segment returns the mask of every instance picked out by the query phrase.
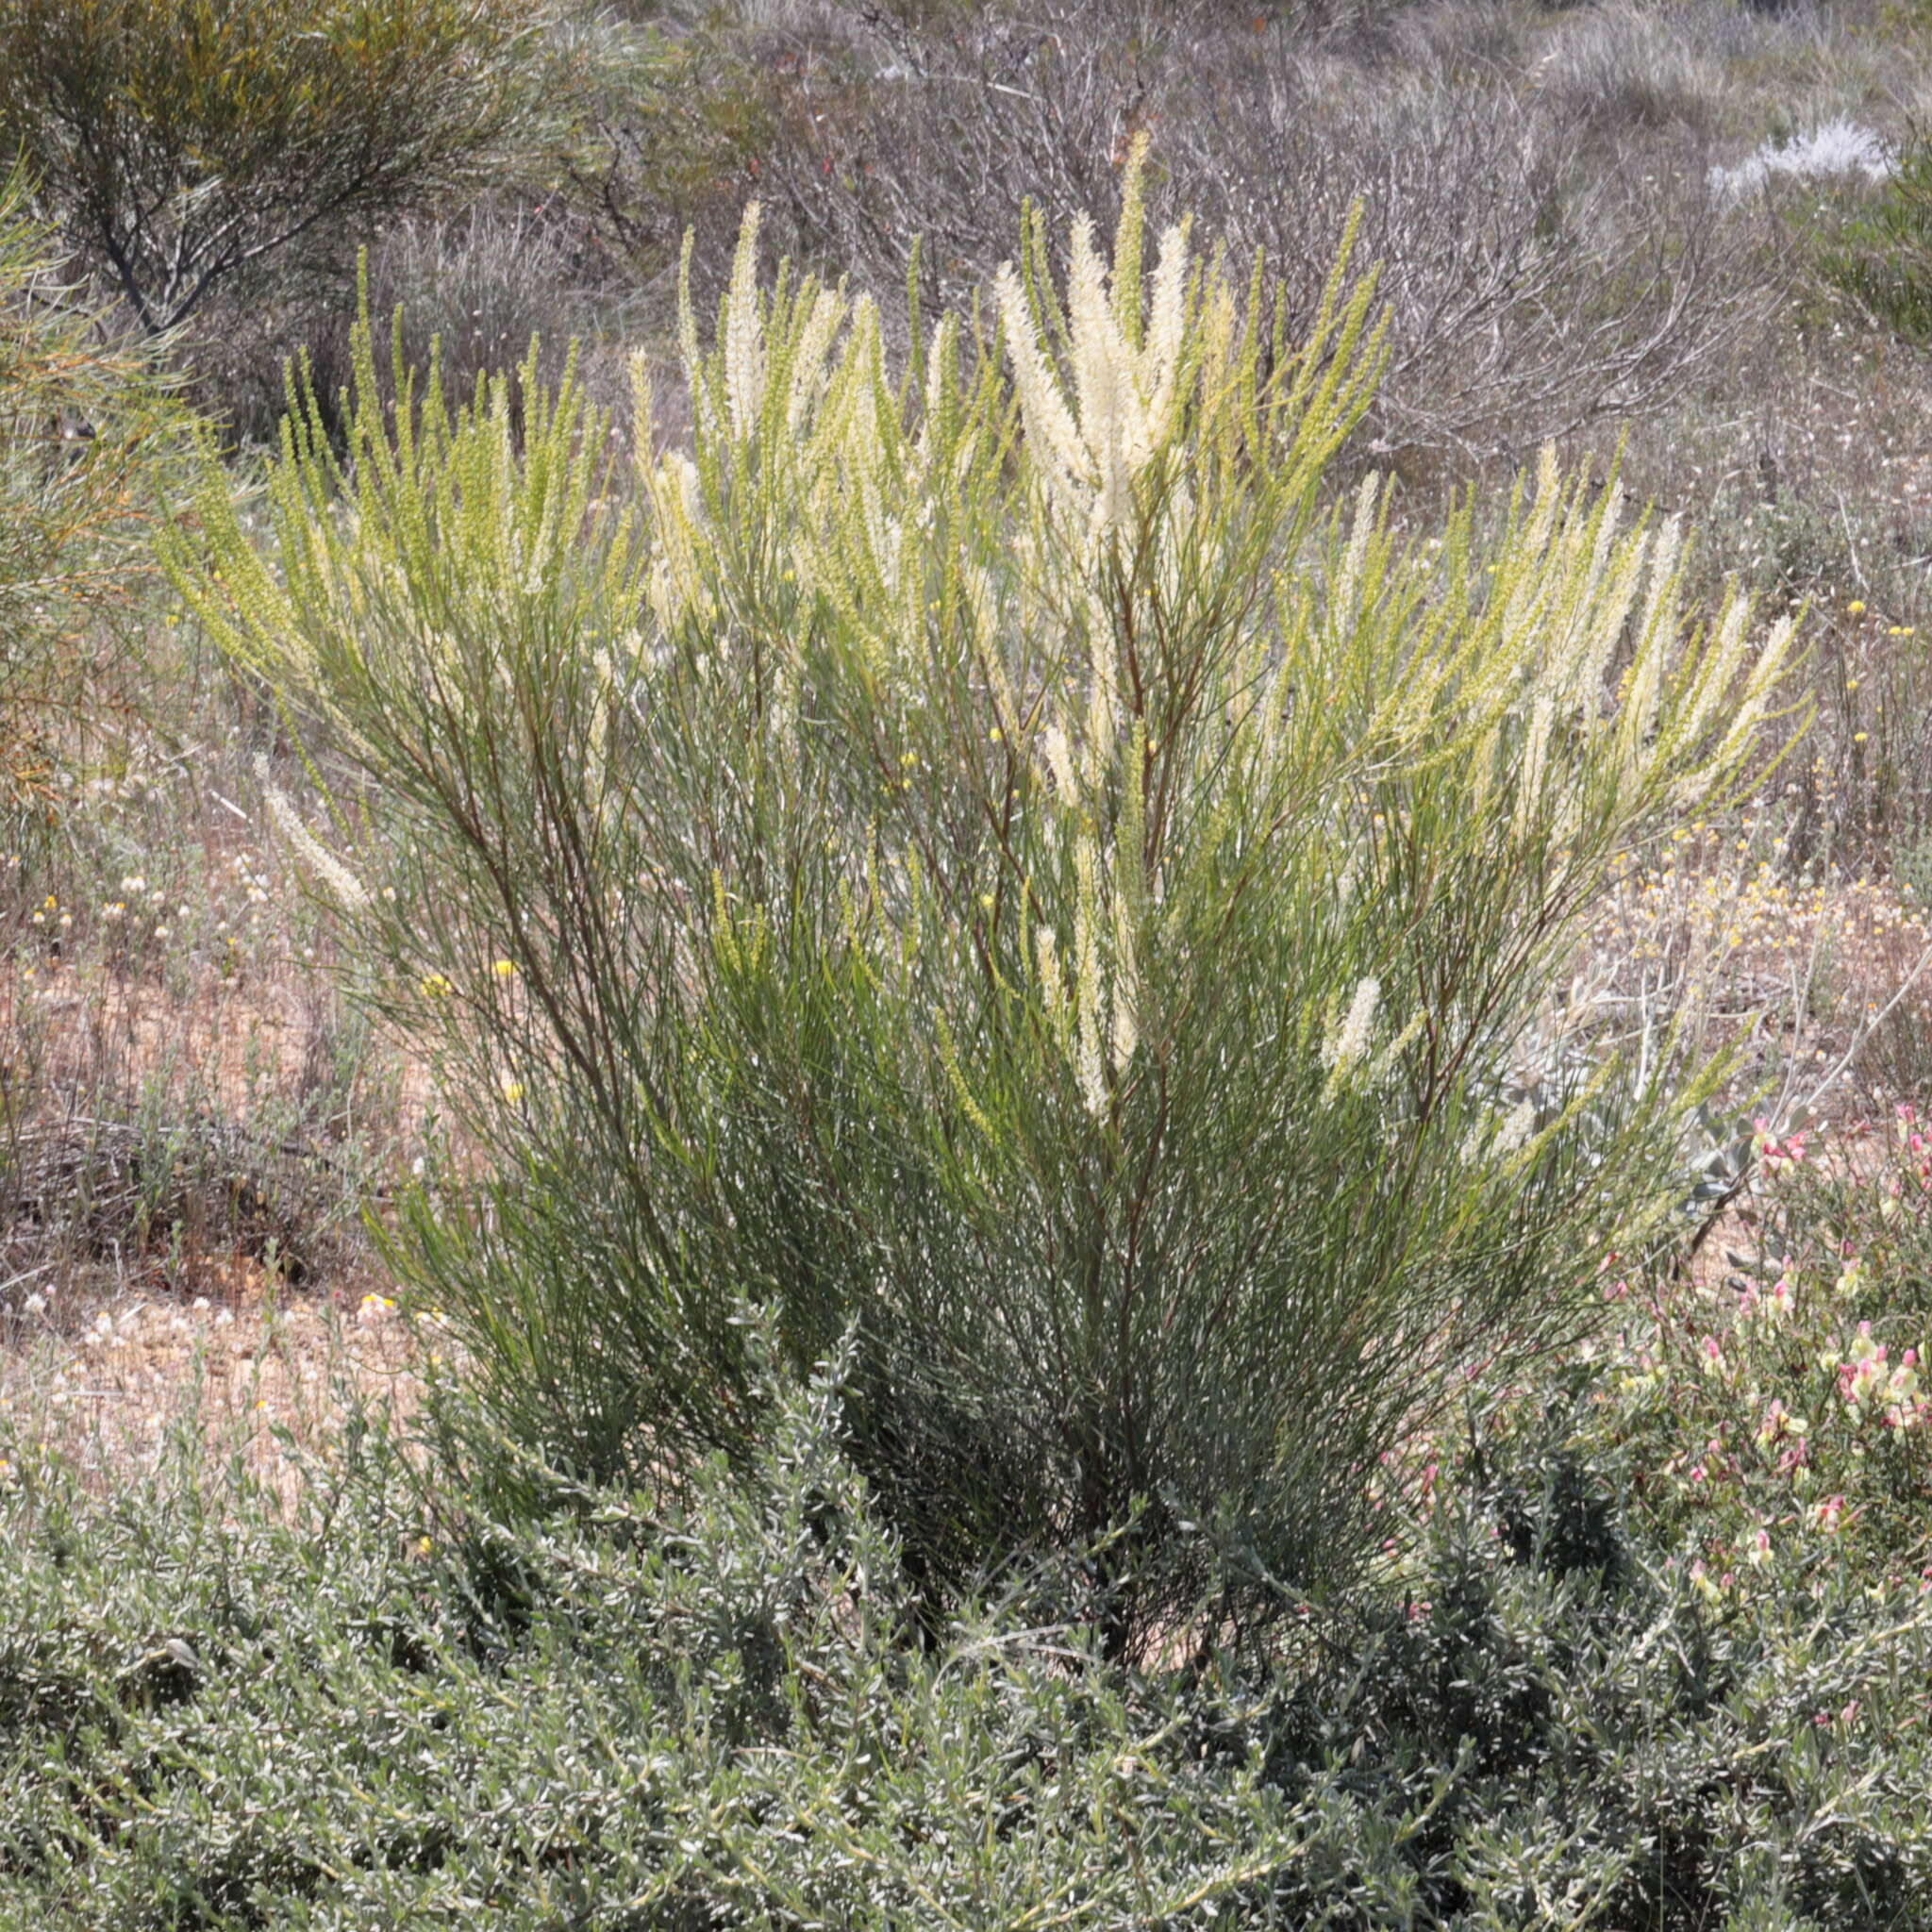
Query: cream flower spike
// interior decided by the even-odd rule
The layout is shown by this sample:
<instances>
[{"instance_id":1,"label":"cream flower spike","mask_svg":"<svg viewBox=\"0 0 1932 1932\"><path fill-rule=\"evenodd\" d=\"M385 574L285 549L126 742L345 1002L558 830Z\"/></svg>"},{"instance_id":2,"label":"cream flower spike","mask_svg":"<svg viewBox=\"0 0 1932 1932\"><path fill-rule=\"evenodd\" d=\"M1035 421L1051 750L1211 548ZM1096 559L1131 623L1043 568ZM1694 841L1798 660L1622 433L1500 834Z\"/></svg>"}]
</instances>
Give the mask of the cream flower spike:
<instances>
[{"instance_id":1,"label":"cream flower spike","mask_svg":"<svg viewBox=\"0 0 1932 1932\"><path fill-rule=\"evenodd\" d=\"M1141 358L1140 385L1146 401L1147 434L1152 448L1159 448L1172 427L1185 348L1190 226L1184 222L1170 226L1162 235L1154 285L1147 339Z\"/></svg>"},{"instance_id":2,"label":"cream flower spike","mask_svg":"<svg viewBox=\"0 0 1932 1932\"><path fill-rule=\"evenodd\" d=\"M1108 291L1106 267L1095 246L1091 220L1082 215L1073 228L1069 281L1069 316L1082 436L1105 491L1118 490L1122 465L1130 470L1144 462L1148 452L1145 412L1138 392L1138 360L1124 340Z\"/></svg>"},{"instance_id":3,"label":"cream flower spike","mask_svg":"<svg viewBox=\"0 0 1932 1932\"><path fill-rule=\"evenodd\" d=\"M787 427L796 432L802 421L816 409L829 380L827 358L833 341L847 312L847 304L839 293L823 290L816 295L808 322L791 359L787 404Z\"/></svg>"},{"instance_id":4,"label":"cream flower spike","mask_svg":"<svg viewBox=\"0 0 1932 1932\"><path fill-rule=\"evenodd\" d=\"M745 211L730 279L724 340L724 374L731 431L741 438L750 434L763 403L765 362L757 275L757 240L760 211L758 202L751 202Z\"/></svg>"},{"instance_id":5,"label":"cream flower spike","mask_svg":"<svg viewBox=\"0 0 1932 1932\"><path fill-rule=\"evenodd\" d=\"M358 912L370 905L370 894L362 883L340 858L322 844L298 815L286 794L271 781L266 756L258 755L254 764L271 817L291 847L345 909Z\"/></svg>"},{"instance_id":6,"label":"cream flower spike","mask_svg":"<svg viewBox=\"0 0 1932 1932\"><path fill-rule=\"evenodd\" d=\"M1025 429L1037 459L1062 491L1084 479L1088 471L1087 452L1056 376L1042 351L1023 285L1011 263L1005 263L996 275L996 291Z\"/></svg>"},{"instance_id":7,"label":"cream flower spike","mask_svg":"<svg viewBox=\"0 0 1932 1932\"><path fill-rule=\"evenodd\" d=\"M1042 346L1021 279L1009 262L996 275L997 296L1028 441L1058 497L1087 514L1096 540L1117 526L1126 514L1131 478L1151 460L1172 430L1186 357L1189 233L1186 224L1174 225L1162 236L1144 344L1138 351L1130 341L1120 302L1139 299L1127 291L1113 288L1090 219L1082 215L1073 225L1069 245L1067 296L1072 406L1053 361Z\"/></svg>"}]
</instances>

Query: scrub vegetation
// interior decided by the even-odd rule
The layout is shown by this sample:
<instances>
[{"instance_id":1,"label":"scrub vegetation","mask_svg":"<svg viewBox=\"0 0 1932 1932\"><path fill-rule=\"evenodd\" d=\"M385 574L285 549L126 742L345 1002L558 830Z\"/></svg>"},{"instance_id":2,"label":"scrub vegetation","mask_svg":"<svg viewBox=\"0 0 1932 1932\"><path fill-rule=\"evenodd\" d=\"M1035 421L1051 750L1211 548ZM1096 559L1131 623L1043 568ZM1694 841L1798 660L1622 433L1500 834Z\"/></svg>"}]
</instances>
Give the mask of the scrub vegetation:
<instances>
[{"instance_id":1,"label":"scrub vegetation","mask_svg":"<svg viewBox=\"0 0 1932 1932\"><path fill-rule=\"evenodd\" d=\"M1932 1918L1929 1307L1932 702L1924 663L1928 25L1893 8L1008 5L624 4L0 4L0 1918L58 1926L1907 1928Z\"/></svg>"}]
</instances>

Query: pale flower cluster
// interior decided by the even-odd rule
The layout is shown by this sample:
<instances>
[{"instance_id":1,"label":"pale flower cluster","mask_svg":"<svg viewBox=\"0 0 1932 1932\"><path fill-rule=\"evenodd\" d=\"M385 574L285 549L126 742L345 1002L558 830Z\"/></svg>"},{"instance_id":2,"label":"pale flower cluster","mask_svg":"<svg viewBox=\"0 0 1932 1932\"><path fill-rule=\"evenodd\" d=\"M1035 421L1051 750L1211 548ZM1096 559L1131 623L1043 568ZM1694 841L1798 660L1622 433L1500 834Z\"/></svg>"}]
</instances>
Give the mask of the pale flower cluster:
<instances>
[{"instance_id":1,"label":"pale flower cluster","mask_svg":"<svg viewBox=\"0 0 1932 1932\"><path fill-rule=\"evenodd\" d=\"M349 868L323 844L302 821L285 793L269 779L266 758L257 759L257 770L268 809L277 827L303 862L322 882L341 906L351 911L364 909L371 903L368 891Z\"/></svg>"},{"instance_id":2,"label":"pale flower cluster","mask_svg":"<svg viewBox=\"0 0 1932 1932\"><path fill-rule=\"evenodd\" d=\"M1091 221L1083 216L1073 226L1069 265L1067 312L1074 395L1070 400L1041 343L1028 291L1011 262L1002 265L995 281L1000 313L1028 441L1041 473L1066 508L1086 517L1096 541L1124 526L1130 504L1132 481L1168 443L1179 417L1187 370L1189 246L1187 225L1174 225L1162 235L1143 341L1139 291L1109 276L1096 244Z\"/></svg>"}]
</instances>

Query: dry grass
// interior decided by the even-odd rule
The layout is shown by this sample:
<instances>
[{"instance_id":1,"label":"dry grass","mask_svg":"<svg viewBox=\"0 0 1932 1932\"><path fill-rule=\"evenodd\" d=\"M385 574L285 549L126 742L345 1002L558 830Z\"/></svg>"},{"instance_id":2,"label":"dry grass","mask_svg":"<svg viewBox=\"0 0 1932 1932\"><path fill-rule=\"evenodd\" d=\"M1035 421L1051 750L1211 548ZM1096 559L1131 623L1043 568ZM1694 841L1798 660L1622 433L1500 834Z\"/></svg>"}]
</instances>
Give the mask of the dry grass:
<instances>
[{"instance_id":1,"label":"dry grass","mask_svg":"<svg viewBox=\"0 0 1932 1932\"><path fill-rule=\"evenodd\" d=\"M240 1258L209 1263L200 1278L208 1292L188 1297L135 1292L102 1297L83 1324L66 1332L43 1318L20 1316L0 1323L0 1416L23 1449L58 1453L106 1489L134 1470L155 1467L172 1432L187 1424L201 1430L215 1455L211 1467L236 1463L287 1497L301 1479L302 1465L325 1450L349 1405L377 1412L405 1428L421 1404L425 1368L436 1351L430 1324L411 1322L373 1290L355 1300L340 1286L291 1292L259 1266Z\"/></svg>"},{"instance_id":2,"label":"dry grass","mask_svg":"<svg viewBox=\"0 0 1932 1932\"><path fill-rule=\"evenodd\" d=\"M285 975L257 984L205 983L182 1000L158 984L120 981L82 964L65 973L38 1021L44 1085L39 1108L9 1127L0 1208L0 1411L101 1478L152 1462L171 1430L190 1419L220 1452L284 1490L351 1399L406 1423L419 1399L423 1348L391 1298L358 1217L386 1186L387 1168L351 1137L332 1147L291 1137L286 1123L307 1119L298 1100L319 1044L309 993ZM17 982L0 981L0 1041L18 1031ZM103 1064L103 1040L130 1087L116 1093L87 1078Z\"/></svg>"},{"instance_id":3,"label":"dry grass","mask_svg":"<svg viewBox=\"0 0 1932 1932\"><path fill-rule=\"evenodd\" d=\"M328 941L265 829L246 765L247 721L220 715L240 694L218 690L212 713L185 719L165 671L184 666L159 647L144 718L107 771L90 767L43 850L0 880L0 1404L27 1436L58 1444L103 1477L147 1458L189 1412L223 1451L281 1482L349 1393L407 1417L417 1399L417 1345L391 1308L363 1223L405 1172L427 1092L425 1078L355 1019L335 990Z\"/></svg>"}]
</instances>

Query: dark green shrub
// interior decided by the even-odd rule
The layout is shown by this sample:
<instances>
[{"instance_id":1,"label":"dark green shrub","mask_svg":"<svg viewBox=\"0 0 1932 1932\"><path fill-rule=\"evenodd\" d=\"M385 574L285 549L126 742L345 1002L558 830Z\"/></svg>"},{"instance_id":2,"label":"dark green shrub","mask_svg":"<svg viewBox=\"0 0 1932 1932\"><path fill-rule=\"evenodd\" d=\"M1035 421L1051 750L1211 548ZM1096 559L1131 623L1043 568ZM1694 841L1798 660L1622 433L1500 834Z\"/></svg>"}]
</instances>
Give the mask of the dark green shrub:
<instances>
[{"instance_id":1,"label":"dark green shrub","mask_svg":"<svg viewBox=\"0 0 1932 1932\"><path fill-rule=\"evenodd\" d=\"M0 142L20 149L68 243L155 333L184 325L225 280L256 270L273 256L310 251L390 212L491 179L540 105L533 81L548 10L539 0L334 0L322 5L271 0L7 0L0 7Z\"/></svg>"},{"instance_id":2,"label":"dark green shrub","mask_svg":"<svg viewBox=\"0 0 1932 1932\"><path fill-rule=\"evenodd\" d=\"M1320 1857L1297 1873L1290 1921L1355 1926L1418 1925L1702 1928L1785 1925L1887 1928L1919 1923L1932 1901L1932 1849L1922 1815L1932 1763L1901 1726L1899 1696L1921 1697L1932 1622L1917 1583L1867 1591L1865 1575L1831 1557L1726 1591L1625 1518L1611 1469L1558 1440L1519 1459L1511 1450L1487 1484L1466 1467L1446 1492L1421 1573L1405 1600L1372 1609L1349 1664L1294 1690L1271 1739L1271 1777L1298 1801L1313 1795L1321 1767L1353 1800L1325 1841L1327 1887L1307 1882ZM1406 1812L1406 1837L1376 1839Z\"/></svg>"}]
</instances>

